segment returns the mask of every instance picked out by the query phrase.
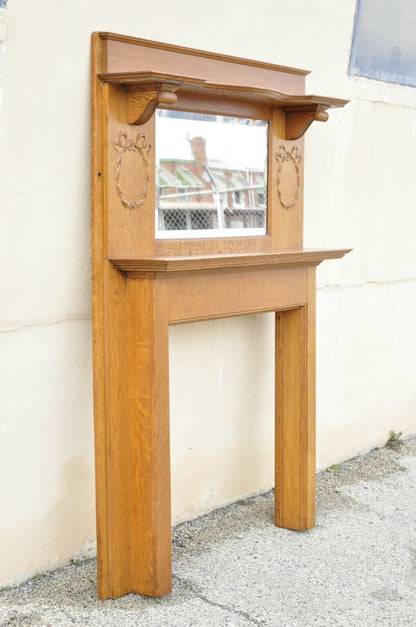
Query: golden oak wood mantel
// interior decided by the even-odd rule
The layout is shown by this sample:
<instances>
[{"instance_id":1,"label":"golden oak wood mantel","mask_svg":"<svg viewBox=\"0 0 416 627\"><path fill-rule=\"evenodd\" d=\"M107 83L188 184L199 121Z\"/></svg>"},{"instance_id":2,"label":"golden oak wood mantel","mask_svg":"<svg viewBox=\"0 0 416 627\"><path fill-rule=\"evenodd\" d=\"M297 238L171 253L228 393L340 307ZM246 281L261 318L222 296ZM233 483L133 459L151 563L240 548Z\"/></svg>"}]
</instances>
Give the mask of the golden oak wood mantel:
<instances>
[{"instance_id":1,"label":"golden oak wood mantel","mask_svg":"<svg viewBox=\"0 0 416 627\"><path fill-rule=\"evenodd\" d=\"M108 33L94 33L92 39L92 248L94 395L97 517L98 589L101 600L132 592L158 597L171 591L171 543L168 338L168 325L260 312L275 312L275 525L302 531L315 525L315 271L319 262L344 256L349 250L311 250L303 248L303 134L314 121L326 122L328 109L346 104L341 99L304 95L305 71ZM156 124L158 110L177 128L182 118L240 125L244 121L263 130L266 140L264 172L254 165L240 170L203 156L206 141L196 136L191 159L156 156L163 127Z\"/></svg>"}]
</instances>

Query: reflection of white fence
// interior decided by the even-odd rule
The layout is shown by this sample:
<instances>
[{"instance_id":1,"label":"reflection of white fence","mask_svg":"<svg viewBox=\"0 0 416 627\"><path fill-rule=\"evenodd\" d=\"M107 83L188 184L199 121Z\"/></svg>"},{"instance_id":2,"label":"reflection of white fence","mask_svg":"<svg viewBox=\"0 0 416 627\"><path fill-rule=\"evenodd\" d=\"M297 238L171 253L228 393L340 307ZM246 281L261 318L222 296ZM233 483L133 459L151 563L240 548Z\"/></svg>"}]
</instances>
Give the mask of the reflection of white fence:
<instances>
[{"instance_id":1,"label":"reflection of white fence","mask_svg":"<svg viewBox=\"0 0 416 627\"><path fill-rule=\"evenodd\" d=\"M163 209L159 208L158 215L158 231L162 232L175 230L179 231L214 230L218 231L218 233L228 231L232 229L237 229L248 235L248 231L252 229L256 230L265 228L265 209L249 207L235 209L221 207L219 212L213 203L212 209L202 208L192 205L184 209L175 208ZM218 215L222 220L222 227L218 219Z\"/></svg>"},{"instance_id":2,"label":"reflection of white fence","mask_svg":"<svg viewBox=\"0 0 416 627\"><path fill-rule=\"evenodd\" d=\"M257 184L219 189L218 188L162 194L159 193L158 212L157 222L159 231L180 230L197 230L216 229L221 230L233 228L246 229L264 228L266 209L264 204L253 204L235 207L233 203L228 203L228 194L235 194L236 192L255 191L259 192L264 189L263 184ZM212 197L212 203L208 201L192 201L203 197Z\"/></svg>"}]
</instances>

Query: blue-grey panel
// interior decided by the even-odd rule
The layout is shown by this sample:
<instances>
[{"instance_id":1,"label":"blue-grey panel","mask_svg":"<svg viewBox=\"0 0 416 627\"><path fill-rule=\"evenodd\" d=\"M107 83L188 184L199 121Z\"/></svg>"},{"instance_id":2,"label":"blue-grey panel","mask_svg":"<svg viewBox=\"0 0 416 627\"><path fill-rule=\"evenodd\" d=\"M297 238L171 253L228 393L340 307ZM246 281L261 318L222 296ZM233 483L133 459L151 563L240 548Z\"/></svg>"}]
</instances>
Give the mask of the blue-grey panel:
<instances>
[{"instance_id":1,"label":"blue-grey panel","mask_svg":"<svg viewBox=\"0 0 416 627\"><path fill-rule=\"evenodd\" d=\"M358 0L357 7L349 73L378 80L397 83L410 86L416 86L416 0Z\"/></svg>"}]
</instances>

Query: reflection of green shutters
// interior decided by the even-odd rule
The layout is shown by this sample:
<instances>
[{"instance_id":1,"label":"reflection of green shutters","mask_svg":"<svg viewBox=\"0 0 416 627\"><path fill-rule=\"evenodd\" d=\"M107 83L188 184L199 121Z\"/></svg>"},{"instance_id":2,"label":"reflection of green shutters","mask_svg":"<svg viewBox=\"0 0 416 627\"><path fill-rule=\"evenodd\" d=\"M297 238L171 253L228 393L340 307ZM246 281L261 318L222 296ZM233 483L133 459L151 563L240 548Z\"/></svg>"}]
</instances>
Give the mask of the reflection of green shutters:
<instances>
[{"instance_id":1,"label":"reflection of green shutters","mask_svg":"<svg viewBox=\"0 0 416 627\"><path fill-rule=\"evenodd\" d=\"M205 186L200 179L188 169L184 167L176 169L176 176L180 182L182 187L186 187L201 188Z\"/></svg>"},{"instance_id":2,"label":"reflection of green shutters","mask_svg":"<svg viewBox=\"0 0 416 627\"><path fill-rule=\"evenodd\" d=\"M198 188L203 188L204 185L197 176L194 175L191 171L184 167L178 168L174 174L165 168L160 166L157 176L157 185L160 187L166 187L183 188L187 187Z\"/></svg>"},{"instance_id":3,"label":"reflection of green shutters","mask_svg":"<svg viewBox=\"0 0 416 627\"><path fill-rule=\"evenodd\" d=\"M182 186L180 180L173 174L165 168L160 167L157 174L157 185L160 187L172 187L176 188Z\"/></svg>"}]
</instances>

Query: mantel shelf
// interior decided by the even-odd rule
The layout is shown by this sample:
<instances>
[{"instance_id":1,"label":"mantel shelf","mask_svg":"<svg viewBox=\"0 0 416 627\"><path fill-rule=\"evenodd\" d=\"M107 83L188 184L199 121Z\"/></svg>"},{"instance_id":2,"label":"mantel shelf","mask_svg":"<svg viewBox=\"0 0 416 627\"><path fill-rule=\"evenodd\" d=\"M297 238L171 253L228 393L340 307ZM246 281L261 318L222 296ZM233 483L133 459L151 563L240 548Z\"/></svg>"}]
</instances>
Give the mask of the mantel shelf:
<instances>
[{"instance_id":1,"label":"mantel shelf","mask_svg":"<svg viewBox=\"0 0 416 627\"><path fill-rule=\"evenodd\" d=\"M271 267L275 268L303 266L316 266L326 259L341 258L352 249L303 249L301 250L225 255L215 255L168 257L146 257L134 259L110 259L111 263L122 272L132 273L136 275L145 274L174 275L178 273L189 273L209 271L216 271L220 272L228 270L238 271L251 270L257 267Z\"/></svg>"},{"instance_id":2,"label":"mantel shelf","mask_svg":"<svg viewBox=\"0 0 416 627\"><path fill-rule=\"evenodd\" d=\"M102 82L124 87L127 92L128 114L128 123L141 125L148 121L159 104L168 105L174 105L181 94L204 93L211 96L282 107L286 114L286 139L293 140L301 137L313 121L325 121L329 118L326 110L330 108L342 107L349 102L343 99L311 95L293 95L274 90L255 87L213 83L200 78L179 76L179 75L150 71L140 72L104 73L97 75Z\"/></svg>"}]
</instances>

